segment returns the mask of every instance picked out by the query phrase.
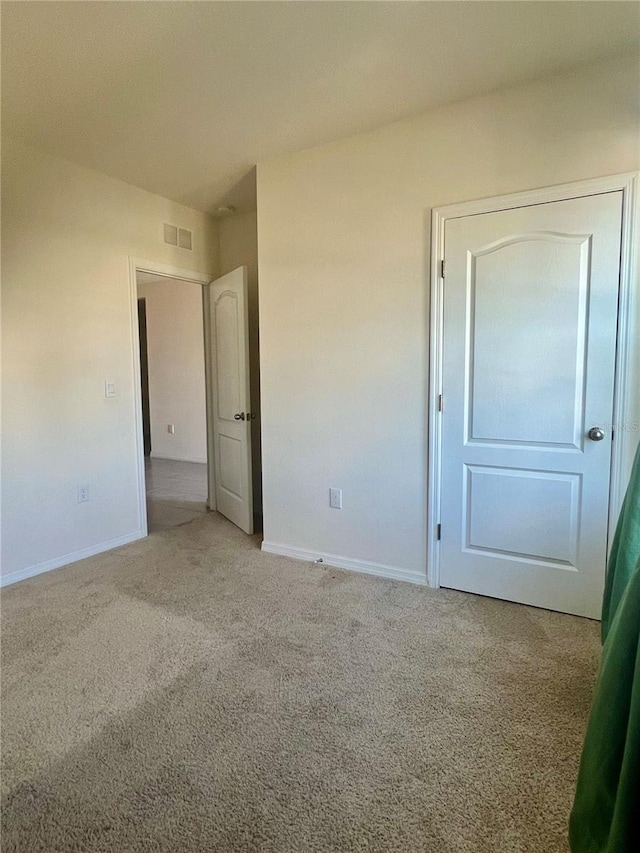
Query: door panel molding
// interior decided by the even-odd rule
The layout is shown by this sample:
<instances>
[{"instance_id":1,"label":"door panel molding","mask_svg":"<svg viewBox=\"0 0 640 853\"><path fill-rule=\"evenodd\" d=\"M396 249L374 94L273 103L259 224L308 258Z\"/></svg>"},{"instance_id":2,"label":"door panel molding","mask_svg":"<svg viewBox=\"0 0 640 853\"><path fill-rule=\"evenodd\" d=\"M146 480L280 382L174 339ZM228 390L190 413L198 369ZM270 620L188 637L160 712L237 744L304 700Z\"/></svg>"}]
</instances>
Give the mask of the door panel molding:
<instances>
[{"instance_id":1,"label":"door panel molding","mask_svg":"<svg viewBox=\"0 0 640 853\"><path fill-rule=\"evenodd\" d=\"M618 326L615 366L613 424L617 427L612 447L611 480L609 499L609 547L623 498L638 436L638 423L634 431L634 419L639 415L633 393L634 384L640 380L634 373L640 369L640 297L638 293L639 270L635 236L636 223L640 217L638 209L637 173L625 173L495 197L476 200L433 209L431 217L430 300L430 338L428 454L427 579L430 587L440 587L440 546L436 530L440 523L441 501L441 487L442 409L448 404L443 397L444 286L443 271L445 225L447 220L614 192L622 192L622 221Z\"/></svg>"},{"instance_id":2,"label":"door panel molding","mask_svg":"<svg viewBox=\"0 0 640 853\"><path fill-rule=\"evenodd\" d=\"M562 235L564 239L549 238L550 232L536 232L536 236L513 235L509 238L496 241L488 246L475 251L468 251L467 262L467 299L468 310L464 404L465 408L464 428L465 432L465 444L481 444L494 446L542 447L583 450L584 406L586 388L587 337L584 330L577 336L573 360L575 367L575 388L572 424L566 424L567 432L565 440L541 441L529 436L497 436L498 424L493 424L493 434L477 435L475 429L475 412L476 381L481 378L476 371L476 360L479 354L476 336L476 320L478 308L482 308L483 300L479 301L478 260L507 248L516 248L520 243L535 242L557 243L577 247L579 255L580 286L576 308L576 315L582 323L586 322L590 282L591 252L592 243L590 235ZM484 341L485 363L488 349L493 352L493 341ZM536 311L545 311L544 298L534 306ZM494 313L494 305L484 305L484 315ZM547 352L547 361L554 361L554 355ZM539 360L539 350L529 355ZM493 362L491 367L495 369L497 363ZM511 306L515 314L517 306ZM508 298L501 293L502 300ZM494 372L485 370L485 374Z\"/></svg>"},{"instance_id":3,"label":"door panel molding","mask_svg":"<svg viewBox=\"0 0 640 853\"><path fill-rule=\"evenodd\" d=\"M580 493L582 486L582 473L464 463L465 474L463 481L463 503L465 510L462 550L466 552L480 552L497 559L520 560L530 563L536 563L566 570L577 571L580 526L579 521ZM563 557L549 553L543 554L536 551L535 547L517 548L511 543L483 542L478 540L490 533L506 538L513 537L513 531L503 525L500 519L494 518L488 530L485 517L481 517L478 526L473 524L475 504L480 511L486 511L487 505L483 505L481 488L477 490L479 494L475 497L474 479L479 481L483 478L507 477L520 481L519 489L536 480L546 481L551 485L564 485L567 498L564 508L565 512L564 518L555 508L547 520L546 534L552 526L569 528L570 553ZM527 529L527 539L535 539L535 530ZM566 535L557 538L566 543Z\"/></svg>"}]
</instances>

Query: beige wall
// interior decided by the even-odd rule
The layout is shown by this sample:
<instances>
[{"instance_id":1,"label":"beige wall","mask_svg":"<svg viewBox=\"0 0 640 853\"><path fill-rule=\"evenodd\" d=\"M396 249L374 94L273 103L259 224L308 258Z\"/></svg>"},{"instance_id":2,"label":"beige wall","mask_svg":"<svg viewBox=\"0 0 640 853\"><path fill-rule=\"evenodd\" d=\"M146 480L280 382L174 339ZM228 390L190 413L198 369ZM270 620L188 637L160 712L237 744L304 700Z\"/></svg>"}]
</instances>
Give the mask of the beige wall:
<instances>
[{"instance_id":1,"label":"beige wall","mask_svg":"<svg viewBox=\"0 0 640 853\"><path fill-rule=\"evenodd\" d=\"M136 458L131 302L127 259L132 256L217 275L217 239L213 224L206 216L113 179L4 139L2 157L2 233L3 419L2 476L3 574L34 572L139 535L140 527ZM160 233L163 220L193 229L193 252L165 246ZM77 504L76 485L90 485L90 502ZM117 397L105 400L104 380L116 382Z\"/></svg>"},{"instance_id":2,"label":"beige wall","mask_svg":"<svg viewBox=\"0 0 640 853\"><path fill-rule=\"evenodd\" d=\"M424 577L426 545L429 224L431 207L638 169L638 65L635 56L462 102L370 132L258 165L258 216L265 540L283 546L377 564ZM329 487L344 489L344 509L329 509Z\"/></svg>"},{"instance_id":3,"label":"beige wall","mask_svg":"<svg viewBox=\"0 0 640 853\"><path fill-rule=\"evenodd\" d=\"M243 265L248 267L248 293L250 356L251 409L258 416L252 423L252 447L253 493L254 513L262 512L262 492L260 430L260 368L258 302L258 257L257 234L257 216L255 212L247 212L219 220L220 275L225 274Z\"/></svg>"},{"instance_id":4,"label":"beige wall","mask_svg":"<svg viewBox=\"0 0 640 853\"><path fill-rule=\"evenodd\" d=\"M207 463L206 404L202 288L199 284L169 279L164 279L138 286L138 297L146 299L147 339L152 457ZM174 425L174 434L168 433L168 424Z\"/></svg>"}]
</instances>

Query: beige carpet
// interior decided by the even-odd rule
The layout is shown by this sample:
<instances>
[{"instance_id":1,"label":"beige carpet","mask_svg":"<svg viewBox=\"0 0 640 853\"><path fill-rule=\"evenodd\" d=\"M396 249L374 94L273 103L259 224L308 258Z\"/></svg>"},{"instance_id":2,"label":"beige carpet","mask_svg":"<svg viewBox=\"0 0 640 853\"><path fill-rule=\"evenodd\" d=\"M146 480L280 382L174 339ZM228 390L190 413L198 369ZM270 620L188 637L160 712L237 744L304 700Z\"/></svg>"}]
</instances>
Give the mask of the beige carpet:
<instances>
[{"instance_id":1,"label":"beige carpet","mask_svg":"<svg viewBox=\"0 0 640 853\"><path fill-rule=\"evenodd\" d=\"M257 543L214 513L190 524L6 589L2 596L3 852L241 851L368 851L451 853L554 853L567 850L566 823L598 655L598 627L589 621L450 591L436 591L261 554Z\"/></svg>"}]
</instances>

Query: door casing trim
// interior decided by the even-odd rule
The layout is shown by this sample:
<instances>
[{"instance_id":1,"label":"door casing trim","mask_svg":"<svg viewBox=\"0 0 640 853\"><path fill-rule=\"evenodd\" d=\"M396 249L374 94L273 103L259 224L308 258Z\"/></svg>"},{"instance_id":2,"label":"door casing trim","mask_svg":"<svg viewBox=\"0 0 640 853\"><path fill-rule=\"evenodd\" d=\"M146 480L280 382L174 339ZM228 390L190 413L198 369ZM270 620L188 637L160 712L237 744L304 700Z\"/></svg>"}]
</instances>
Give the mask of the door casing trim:
<instances>
[{"instance_id":1,"label":"door casing trim","mask_svg":"<svg viewBox=\"0 0 640 853\"><path fill-rule=\"evenodd\" d=\"M203 311L205 358L205 375L208 362L206 355L210 342L204 309L208 290L206 286L212 282L213 276L176 267L154 261L140 259L130 256L128 260L129 272L131 329L134 393L134 410L136 445L138 500L141 533L142 537L148 536L148 525L146 499L146 488L142 408L140 350L139 331L137 315L137 301L138 297L137 272L147 272L158 276L177 279L202 285L203 293ZM207 392L207 447L208 465L212 466L214 462L210 446L211 419L209 413L210 402L209 383L205 377ZM214 503L211 507L212 496L209 494L209 509L215 509L215 494L213 497Z\"/></svg>"},{"instance_id":2,"label":"door casing trim","mask_svg":"<svg viewBox=\"0 0 640 853\"><path fill-rule=\"evenodd\" d=\"M626 488L635 446L638 439L638 413L632 392L634 384L640 381L640 375L634 378L634 370L640 371L640 320L633 317L640 317L639 260L634 234L640 217L637 187L638 172L614 175L434 208L431 215L430 300L430 351L429 384L427 546L427 578L429 586L438 588L440 584L440 548L436 533L437 526L440 522L442 417L439 408L439 399L442 392L442 369L444 330L443 299L444 280L441 276L441 264L444 258L445 221L452 219L619 191L623 196L618 317L614 390L613 424L617 426L613 443L609 503L609 548Z\"/></svg>"}]
</instances>

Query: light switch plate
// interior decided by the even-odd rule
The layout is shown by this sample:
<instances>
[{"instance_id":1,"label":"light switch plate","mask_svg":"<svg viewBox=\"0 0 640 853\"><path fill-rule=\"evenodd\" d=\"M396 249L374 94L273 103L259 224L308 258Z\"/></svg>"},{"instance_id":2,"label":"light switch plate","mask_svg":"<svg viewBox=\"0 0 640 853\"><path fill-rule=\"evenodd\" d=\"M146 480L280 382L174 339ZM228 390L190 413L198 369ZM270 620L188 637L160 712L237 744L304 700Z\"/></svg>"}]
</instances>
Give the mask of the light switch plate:
<instances>
[{"instance_id":1,"label":"light switch plate","mask_svg":"<svg viewBox=\"0 0 640 853\"><path fill-rule=\"evenodd\" d=\"M330 508L342 509L342 489L334 488L330 488Z\"/></svg>"},{"instance_id":2,"label":"light switch plate","mask_svg":"<svg viewBox=\"0 0 640 853\"><path fill-rule=\"evenodd\" d=\"M117 396L117 390L115 382L109 380L105 380L105 398L112 398Z\"/></svg>"}]
</instances>

